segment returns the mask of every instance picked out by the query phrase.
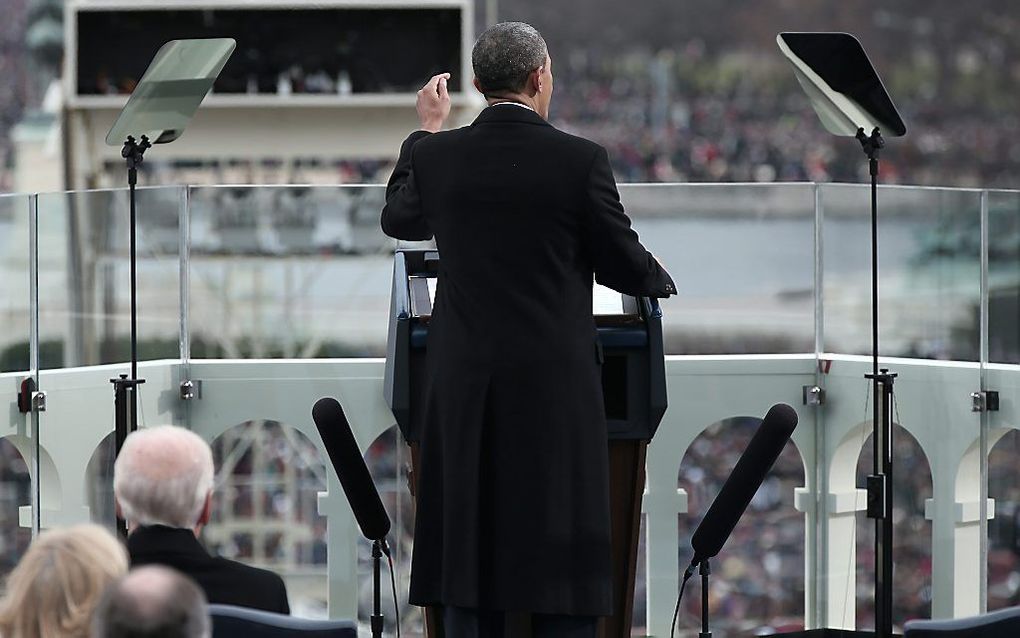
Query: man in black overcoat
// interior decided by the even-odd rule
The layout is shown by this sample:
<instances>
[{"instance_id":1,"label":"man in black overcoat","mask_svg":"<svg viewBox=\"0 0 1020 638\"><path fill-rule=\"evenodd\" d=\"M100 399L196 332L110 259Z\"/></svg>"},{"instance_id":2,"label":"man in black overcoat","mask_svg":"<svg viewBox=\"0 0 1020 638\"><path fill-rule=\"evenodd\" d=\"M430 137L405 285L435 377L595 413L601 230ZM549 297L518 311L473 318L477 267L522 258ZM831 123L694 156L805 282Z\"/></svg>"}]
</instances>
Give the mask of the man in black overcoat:
<instances>
[{"instance_id":1,"label":"man in black overcoat","mask_svg":"<svg viewBox=\"0 0 1020 638\"><path fill-rule=\"evenodd\" d=\"M501 636L505 611L532 611L535 636L595 636L598 616L611 614L610 518L608 480L608 439L601 384L601 357L592 310L592 279L625 294L666 297L677 292L669 275L639 241L622 207L605 148L557 130L547 122L553 84L552 63L544 40L534 28L522 23L502 23L485 30L473 48L474 84L489 104L469 127L440 132L449 113L448 74L435 75L417 95L421 129L406 138L388 187L381 228L390 236L406 240L435 239L441 258L427 347L427 367L410 600L415 605L442 607L446 636Z\"/></svg>"}]
</instances>

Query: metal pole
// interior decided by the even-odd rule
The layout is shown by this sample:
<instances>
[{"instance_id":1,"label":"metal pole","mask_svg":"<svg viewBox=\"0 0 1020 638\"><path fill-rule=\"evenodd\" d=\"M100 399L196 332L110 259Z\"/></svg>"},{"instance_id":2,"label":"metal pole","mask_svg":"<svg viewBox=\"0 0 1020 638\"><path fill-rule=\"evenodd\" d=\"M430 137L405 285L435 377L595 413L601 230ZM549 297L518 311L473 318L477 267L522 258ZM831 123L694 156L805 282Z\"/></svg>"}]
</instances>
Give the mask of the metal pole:
<instances>
[{"instance_id":1,"label":"metal pole","mask_svg":"<svg viewBox=\"0 0 1020 638\"><path fill-rule=\"evenodd\" d=\"M871 178L871 212L872 330L873 460L873 474L880 479L882 499L881 511L875 519L875 610L876 635L880 638L888 638L886 631L890 610L886 609L886 598L884 594L888 577L885 570L886 536L886 525L885 512L889 494L887 478L883 476L883 461L886 436L882 408L883 404L882 387L878 371L879 336L878 307L879 303L878 284L877 186L878 160L872 152L869 156L869 170Z\"/></svg>"},{"instance_id":2,"label":"metal pole","mask_svg":"<svg viewBox=\"0 0 1020 638\"><path fill-rule=\"evenodd\" d=\"M879 169L879 152L885 143L878 128L874 129L869 137L861 127L856 136L868 157L871 188L872 312L872 372L866 376L873 383L873 474L868 477L868 516L875 520L875 629L877 638L890 638L892 634L892 563L893 517L892 477L893 431L892 417L893 395L892 385L896 376L885 369L879 371L879 313L877 184Z\"/></svg>"},{"instance_id":3,"label":"metal pole","mask_svg":"<svg viewBox=\"0 0 1020 638\"><path fill-rule=\"evenodd\" d=\"M887 488L887 495L883 522L883 552L880 558L884 575L883 586L880 593L883 598L883 607L885 611L885 623L879 634L886 637L892 636L893 624L893 501L892 493L893 477L893 455L894 425L892 421L893 411L893 383L896 376L883 368L881 372L882 406L882 427L884 431L882 470Z\"/></svg>"},{"instance_id":4,"label":"metal pole","mask_svg":"<svg viewBox=\"0 0 1020 638\"><path fill-rule=\"evenodd\" d=\"M38 194L34 194L29 197L29 226L30 320L29 358L30 374L36 389L41 389L40 376L41 364L39 346L39 310L38 243ZM41 510L42 506L41 491L42 474L41 470L40 411L32 400L29 414L31 429L30 433L31 439L30 456L32 485L31 486L31 499L32 515L31 526L33 539L37 538L41 531Z\"/></svg>"},{"instance_id":5,"label":"metal pole","mask_svg":"<svg viewBox=\"0 0 1020 638\"><path fill-rule=\"evenodd\" d=\"M137 283L136 270L136 194L137 172L136 167L130 167L129 174L130 222L129 226L130 240L130 295L131 317L131 380L137 380L137 323L136 290Z\"/></svg>"},{"instance_id":6,"label":"metal pole","mask_svg":"<svg viewBox=\"0 0 1020 638\"><path fill-rule=\"evenodd\" d=\"M988 564L989 537L988 532L988 469L990 415L987 409L980 412L979 437L980 469L979 504L979 525L980 531L979 558L979 612L987 612ZM980 209L981 238L980 261L980 391L984 392L988 389L987 376L987 365L990 361L989 344L989 284L988 280L989 260L989 192L986 190L981 192Z\"/></svg>"},{"instance_id":7,"label":"metal pole","mask_svg":"<svg viewBox=\"0 0 1020 638\"><path fill-rule=\"evenodd\" d=\"M136 302L137 290L136 257L136 193L137 169L133 167L129 169L130 209L130 227L129 231L130 239L129 255L130 265L130 312L131 332L130 339L131 361L131 381L138 382L137 327L137 306ZM129 432L137 429L138 420L137 415L137 386L131 385L127 387L130 410Z\"/></svg>"},{"instance_id":8,"label":"metal pole","mask_svg":"<svg viewBox=\"0 0 1020 638\"><path fill-rule=\"evenodd\" d=\"M701 612L702 628L698 638L712 638L712 634L709 626L709 598L710 578L711 570L709 560L706 559L701 562L699 572L701 579L702 608Z\"/></svg>"},{"instance_id":9,"label":"metal pole","mask_svg":"<svg viewBox=\"0 0 1020 638\"><path fill-rule=\"evenodd\" d=\"M372 548L373 572L373 613L371 617L371 629L373 638L382 638L384 627L384 618L381 612L381 575L382 541L374 540Z\"/></svg>"},{"instance_id":10,"label":"metal pole","mask_svg":"<svg viewBox=\"0 0 1020 638\"><path fill-rule=\"evenodd\" d=\"M878 171L878 157L872 153L869 158L869 170L871 178L871 233L872 255L872 318L873 366L872 373L875 377L875 391L877 387L879 343L879 330L878 257L877 181ZM877 415L877 394L875 394L876 402L876 417Z\"/></svg>"},{"instance_id":11,"label":"metal pole","mask_svg":"<svg viewBox=\"0 0 1020 638\"><path fill-rule=\"evenodd\" d=\"M137 386L145 381L138 378L137 333L137 299L136 238L136 199L137 167L143 160L144 151L152 146L144 134L137 143L132 136L128 137L122 150L122 156L126 161L128 172L129 198L129 238L131 329L130 337L131 367L130 379L125 374L116 379L110 379L115 386L115 410L117 414L117 422L115 428L115 448L118 455L127 435L138 428Z\"/></svg>"}]
</instances>

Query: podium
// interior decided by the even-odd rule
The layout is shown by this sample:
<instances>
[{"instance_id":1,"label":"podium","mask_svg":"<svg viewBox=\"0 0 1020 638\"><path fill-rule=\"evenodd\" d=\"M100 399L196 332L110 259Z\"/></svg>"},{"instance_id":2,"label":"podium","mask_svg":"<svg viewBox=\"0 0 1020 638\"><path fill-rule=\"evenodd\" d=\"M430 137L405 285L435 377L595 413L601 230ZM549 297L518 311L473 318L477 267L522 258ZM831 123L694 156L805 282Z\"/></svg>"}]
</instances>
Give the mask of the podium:
<instances>
[{"instance_id":1,"label":"podium","mask_svg":"<svg viewBox=\"0 0 1020 638\"><path fill-rule=\"evenodd\" d=\"M644 489L646 449L664 414L667 404L661 319L661 311L655 299L629 297L599 286L594 290L594 314L603 355L602 380L608 430L614 613L602 621L599 634L605 638L622 638L630 635L640 523L641 502ZM425 366L427 338L441 255L435 250L399 250L395 253L384 387L385 398L394 415L404 440L411 448L412 470L411 487L415 488L422 423L418 421L425 385ZM431 638L443 636L436 615L426 610L427 635ZM527 627L527 617L511 620Z\"/></svg>"}]
</instances>

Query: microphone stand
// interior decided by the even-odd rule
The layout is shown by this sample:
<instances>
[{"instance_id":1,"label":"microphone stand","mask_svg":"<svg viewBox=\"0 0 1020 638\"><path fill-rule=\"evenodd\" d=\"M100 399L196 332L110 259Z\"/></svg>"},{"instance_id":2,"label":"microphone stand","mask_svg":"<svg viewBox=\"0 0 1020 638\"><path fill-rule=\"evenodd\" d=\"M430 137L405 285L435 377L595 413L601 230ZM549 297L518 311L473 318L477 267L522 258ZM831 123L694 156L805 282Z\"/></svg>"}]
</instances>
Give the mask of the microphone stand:
<instances>
[{"instance_id":1,"label":"microphone stand","mask_svg":"<svg viewBox=\"0 0 1020 638\"><path fill-rule=\"evenodd\" d=\"M699 638L712 638L712 634L709 627L709 581L711 573L710 562L707 558L700 563L699 574L701 577L701 611L702 629L699 634Z\"/></svg>"},{"instance_id":2,"label":"microphone stand","mask_svg":"<svg viewBox=\"0 0 1020 638\"><path fill-rule=\"evenodd\" d=\"M371 630L373 638L381 638L384 624L384 619L381 612L381 564L382 554L381 541L375 540L372 547L373 575L373 613L371 617Z\"/></svg>"},{"instance_id":3,"label":"microphone stand","mask_svg":"<svg viewBox=\"0 0 1020 638\"><path fill-rule=\"evenodd\" d=\"M372 549L373 573L373 612L370 619L372 638L383 638L384 618L381 607L381 561L384 554L389 556L389 549L384 539L373 541Z\"/></svg>"},{"instance_id":4,"label":"microphone stand","mask_svg":"<svg viewBox=\"0 0 1020 638\"><path fill-rule=\"evenodd\" d=\"M122 156L126 161L128 173L130 219L129 224L130 241L129 248L130 272L130 347L131 357L130 378L125 374L110 380L115 390L114 402L115 408L115 455L119 455L122 446L129 433L137 430L137 386L146 381L138 378L136 280L136 198L137 168L143 161L144 152L152 146L147 136L142 135L139 143L132 136L128 136L122 150ZM126 536L127 531L125 522L118 518L117 525L121 533Z\"/></svg>"},{"instance_id":5,"label":"microphone stand","mask_svg":"<svg viewBox=\"0 0 1020 638\"><path fill-rule=\"evenodd\" d=\"M893 501L892 488L893 466L893 432L891 415L894 403L893 386L896 375L878 367L879 340L878 308L879 304L878 287L877 179L879 171L879 153L885 143L877 126L869 137L862 127L858 129L856 136L869 160L869 171L871 179L872 311L872 372L864 376L873 382L873 474L867 478L867 516L875 520L875 629L877 638L888 638L892 637L893 561Z\"/></svg>"}]
</instances>

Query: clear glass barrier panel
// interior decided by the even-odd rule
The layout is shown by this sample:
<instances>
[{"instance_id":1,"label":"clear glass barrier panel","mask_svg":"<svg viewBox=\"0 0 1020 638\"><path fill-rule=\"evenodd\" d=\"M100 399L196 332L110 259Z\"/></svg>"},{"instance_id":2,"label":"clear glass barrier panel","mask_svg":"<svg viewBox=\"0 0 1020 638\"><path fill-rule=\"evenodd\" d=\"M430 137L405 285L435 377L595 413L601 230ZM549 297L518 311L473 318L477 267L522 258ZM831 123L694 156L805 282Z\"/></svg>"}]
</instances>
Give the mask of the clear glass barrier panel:
<instances>
[{"instance_id":1,"label":"clear glass barrier panel","mask_svg":"<svg viewBox=\"0 0 1020 638\"><path fill-rule=\"evenodd\" d=\"M1020 466L1020 430L995 430L990 438L990 451L988 459L988 497L994 500L994 517L988 523L987 602L989 611L1020 605L1020 478L1016 469Z\"/></svg>"},{"instance_id":2,"label":"clear glass barrier panel","mask_svg":"<svg viewBox=\"0 0 1020 638\"><path fill-rule=\"evenodd\" d=\"M385 404L370 390L378 388L381 365L371 362L354 362L354 380L331 364L193 361L192 376L202 381L202 399L191 402L184 423L212 444L216 473L211 521L201 532L205 547L222 556L274 571L285 580L292 614L303 617L354 617L361 585L369 588L372 580L358 577L357 534L345 497L322 449L321 439L311 418L312 405L320 396L340 396L357 432L360 421L353 415L365 412L359 406L367 404L371 421L382 422L375 437L392 422L392 415L384 414ZM360 439L373 475L398 529L398 509L393 509L388 495L397 475L398 452L394 436L373 446L368 434ZM359 388L356 399L347 400L343 390L351 382Z\"/></svg>"},{"instance_id":3,"label":"clear glass barrier panel","mask_svg":"<svg viewBox=\"0 0 1020 638\"><path fill-rule=\"evenodd\" d=\"M989 241L988 274L989 362L1020 364L1020 192L991 191L988 195L988 235Z\"/></svg>"},{"instance_id":4,"label":"clear glass barrier panel","mask_svg":"<svg viewBox=\"0 0 1020 638\"><path fill-rule=\"evenodd\" d=\"M878 193L881 355L887 356L975 361L979 358L980 244L980 193L976 191L882 186ZM824 351L867 355L871 353L871 287L870 186L864 185L822 184L824 280Z\"/></svg>"},{"instance_id":5,"label":"clear glass barrier panel","mask_svg":"<svg viewBox=\"0 0 1020 638\"><path fill-rule=\"evenodd\" d=\"M109 379L130 372L130 323L129 194L127 189L39 194L39 329L42 389L48 392L48 407L41 428L40 443L55 467L52 486L43 483L42 510L45 528L49 511L54 511L53 525L88 519L113 528L115 521L112 481L114 413L114 388ZM136 256L137 260L138 357L141 362L163 359L180 360L180 218L185 190L177 187L137 189ZM161 379L149 377L139 388L139 424L145 426L170 421L154 409L172 388L160 387ZM66 449L70 444L86 453L85 477L66 476ZM103 364L121 364L111 369L93 368L73 374L57 370ZM144 367L138 376L146 378Z\"/></svg>"},{"instance_id":6,"label":"clear glass barrier panel","mask_svg":"<svg viewBox=\"0 0 1020 638\"><path fill-rule=\"evenodd\" d=\"M21 195L0 195L0 327L0 372L7 406L0 441L0 577L5 577L18 561L31 540L31 527L21 525L18 519L31 502L31 480L29 468L33 443L30 439L31 416L19 412L15 400L17 390L31 368L30 359L31 302L30 293L30 197ZM26 524L31 517L25 516Z\"/></svg>"},{"instance_id":7,"label":"clear glass barrier panel","mask_svg":"<svg viewBox=\"0 0 1020 638\"><path fill-rule=\"evenodd\" d=\"M945 559L959 534L952 514L955 502L979 497L956 483L955 468L977 442L980 418L969 410L969 394L980 387L980 224L981 194L975 191L880 186L878 197L880 324L880 352L883 356L975 362L973 366L941 370L924 364L889 364L895 380L893 475L895 588L892 619L897 628L910 619L953 614L953 597L967 598L965 605L977 605L979 588L976 574L957 573L955 581L932 582L932 574L951 568ZM845 354L872 354L870 186L825 184L821 188L823 273L824 351ZM848 462L855 468L856 481L829 484L830 494L852 494L873 473L871 383L862 376L871 370L867 360L852 364L838 359L823 367L828 394L843 405L824 411L830 451L829 472L833 480L850 478ZM874 627L875 522L866 516L860 494L850 509L858 509L853 526L836 516L829 520L828 545L846 544L845 557L833 553L828 576L830 623L856 623L858 628ZM856 611L851 614L850 597L842 601L833 592L856 581ZM979 544L958 542L957 548L970 547L976 559ZM841 560L856 566L852 571L840 566Z\"/></svg>"},{"instance_id":8,"label":"clear glass barrier panel","mask_svg":"<svg viewBox=\"0 0 1020 638\"><path fill-rule=\"evenodd\" d=\"M0 196L0 325L4 326L0 334L0 373L30 370L29 352L30 318L30 227L29 212L30 202L28 196Z\"/></svg>"},{"instance_id":9,"label":"clear glass barrier panel","mask_svg":"<svg viewBox=\"0 0 1020 638\"><path fill-rule=\"evenodd\" d=\"M193 187L190 192L189 326L192 359L382 357L385 353L395 241L383 235L378 221L384 202L384 187L238 187ZM348 592L358 600L353 610L331 609L332 615L368 610L370 591L347 583L327 585L330 572L342 573L349 557L338 543L355 541L344 524L321 513L316 496L327 489L327 464L314 443L320 439L308 417L312 400L288 408L274 400L275 393L259 393L259 399L247 398L256 414L296 410L299 417L226 424L211 422L199 403L190 416L195 429L231 427L213 441L218 463L218 496L212 521L203 534L208 545L223 554L276 570L286 579L294 614L321 618L327 614L328 592ZM407 556L401 534L408 496L399 491L404 446L392 432L365 443L370 468L394 519L394 558L406 576ZM367 586L368 546L361 542L356 553L358 582ZM204 393L224 393L235 382L251 382L243 377L205 381ZM335 394L337 386L328 384L318 395ZM344 499L333 482L330 499ZM405 628L414 625L411 613L405 614Z\"/></svg>"},{"instance_id":10,"label":"clear glass barrier panel","mask_svg":"<svg viewBox=\"0 0 1020 638\"><path fill-rule=\"evenodd\" d=\"M622 185L621 198L644 245L662 261L675 280L679 294L662 302L666 354L723 354L806 353L814 350L814 184L723 185L713 184L672 184L668 185Z\"/></svg>"},{"instance_id":11,"label":"clear glass barrier panel","mask_svg":"<svg viewBox=\"0 0 1020 638\"><path fill-rule=\"evenodd\" d=\"M258 419L234 425L211 441L216 469L216 478L211 519L202 532L202 539L206 547L215 554L274 571L284 579L292 612L296 616L326 618L328 612L326 568L328 551L327 520L317 510L317 495L326 490L326 467L309 435L288 424L266 419Z\"/></svg>"},{"instance_id":12,"label":"clear glass barrier panel","mask_svg":"<svg viewBox=\"0 0 1020 638\"><path fill-rule=\"evenodd\" d=\"M994 517L988 523L987 601L989 610L1020 605L1020 473L1020 433L1015 428L1019 425L1016 413L1016 388L1020 383L1009 384L1004 371L999 371L1000 376L985 389L999 391L1002 395L1002 412L988 414L989 419L988 496L994 504ZM988 194L988 334L989 361L993 364L1020 364L1020 192L992 191Z\"/></svg>"},{"instance_id":13,"label":"clear glass barrier panel","mask_svg":"<svg viewBox=\"0 0 1020 638\"><path fill-rule=\"evenodd\" d=\"M352 187L325 186L321 187L195 187L191 189L190 319L191 353L194 358L308 358L384 356L395 241L383 235L378 222L385 198L382 186Z\"/></svg>"},{"instance_id":14,"label":"clear glass barrier panel","mask_svg":"<svg viewBox=\"0 0 1020 638\"><path fill-rule=\"evenodd\" d=\"M130 361L129 201L127 189L40 194L39 199L39 276L41 295L39 314L42 368L47 369L125 362ZM139 361L179 357L180 309L179 218L183 194L182 187L141 188L137 192L137 289Z\"/></svg>"},{"instance_id":15,"label":"clear glass barrier panel","mask_svg":"<svg viewBox=\"0 0 1020 638\"><path fill-rule=\"evenodd\" d=\"M385 353L393 247L378 226L383 187L215 187L140 189L138 209L140 355L143 360L180 358L180 208L190 199L190 348L204 397L181 407L175 379L154 373L142 390L142 423L184 422L213 442L218 469L216 515L204 534L208 546L225 555L277 570L286 578L296 614L324 616L326 601L340 591L363 616L368 604L367 544L348 554L356 536L308 413L314 398L333 393L354 404L352 420L394 523L394 548L404 592L413 519L404 468L407 453L377 392L383 367L376 361L356 361L341 373L303 368L302 362L203 363L201 359L380 357ZM880 192L883 355L920 359L896 363L896 476L897 626L909 618L953 614L954 597L968 605L979 589L953 564L960 549L978 545L955 517L978 499L956 474L978 437L978 416L970 411L970 393L980 388L980 192L889 187ZM621 194L643 242L672 272L681 294L663 303L667 351L672 354L812 353L814 344L815 194L823 201L825 351L856 355L870 352L869 196L866 185L624 185ZM740 531L718 563L723 607L764 611L754 627L795 628L806 613L839 625L870 626L871 527L852 496L870 470L870 399L866 360L838 356L821 370L828 401L817 413L799 403L802 385L814 382L813 361L795 379L771 372L756 381L737 381L746 362L710 380L704 396L671 395L671 401L710 404L728 393L763 395L743 416L783 399L801 412L800 447L781 464L749 514L763 520L760 536ZM42 445L57 469L88 466L87 477L60 476L60 499L43 502L43 520L71 520L83 514L112 524L111 479L114 370L56 371L60 368L127 362L128 330L127 191L121 190L39 196L42 383L51 392ZM991 361L1020 364L1017 330L1019 258L1010 234L1020 227L1020 193L991 193L989 200ZM0 269L4 269L0 310L9 326L0 343L1 372L17 370L28 355L28 240L15 237L28 223L28 199L0 198ZM714 416L703 423L663 424L690 434L673 454L690 501L678 524L684 542L725 474L704 468L710 460L738 456L750 429ZM989 606L1016 603L1020 563L1013 545L1017 458L1007 437L992 449L989 493L998 500L989 553ZM0 446L0 463L14 469L13 489L0 482L0 497L13 499L0 521L0 538L18 547L17 506L29 502L16 413L12 408L7 449ZM818 452L826 464L829 501L842 507L816 529L791 490L814 482ZM652 606L648 585L638 576L635 625ZM766 593L772 576L792 582L788 597ZM816 558L822 587L798 577ZM407 634L420 629L420 615L404 608ZM762 383L777 379L791 396L781 399ZM676 470L668 482L650 487L675 492ZM354 569L358 582L337 580ZM17 557L2 553L0 570Z\"/></svg>"}]
</instances>

